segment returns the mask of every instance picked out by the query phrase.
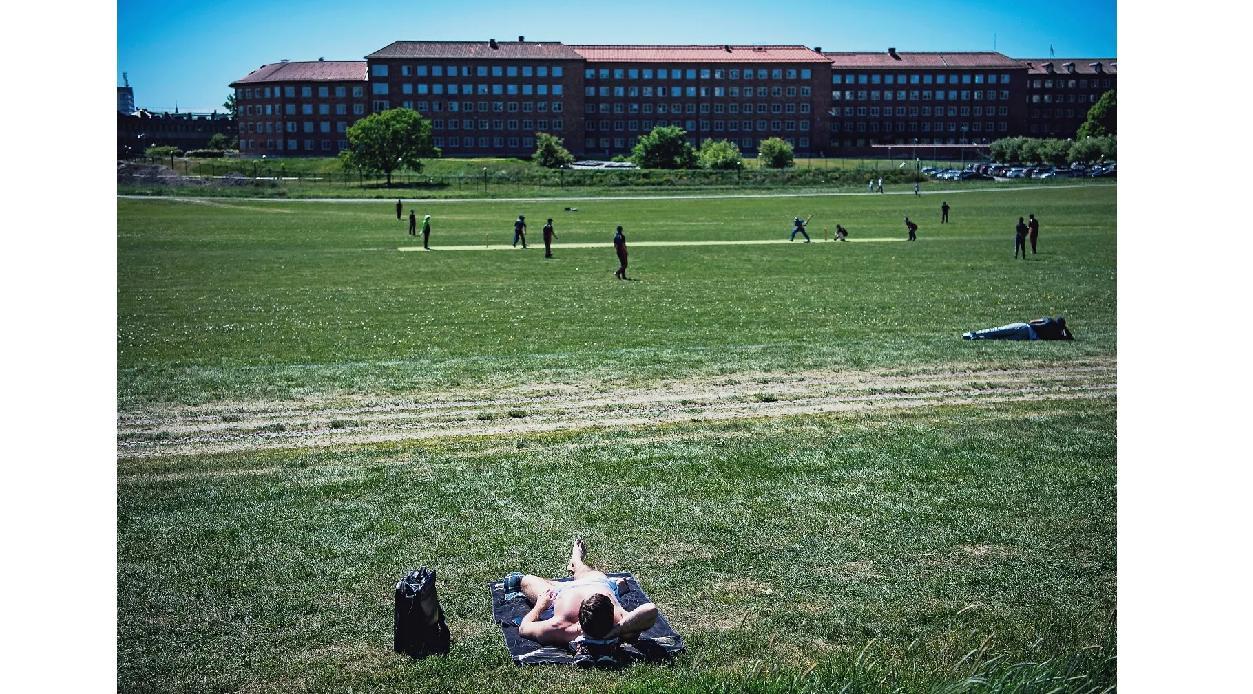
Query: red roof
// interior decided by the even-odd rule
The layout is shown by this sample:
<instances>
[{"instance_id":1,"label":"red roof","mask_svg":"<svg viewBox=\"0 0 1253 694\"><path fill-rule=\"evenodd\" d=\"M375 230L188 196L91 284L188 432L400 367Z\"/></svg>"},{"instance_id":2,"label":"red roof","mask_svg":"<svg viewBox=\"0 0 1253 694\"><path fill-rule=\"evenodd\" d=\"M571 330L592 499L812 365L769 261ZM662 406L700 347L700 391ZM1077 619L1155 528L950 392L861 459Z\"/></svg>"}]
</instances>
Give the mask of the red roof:
<instances>
[{"instance_id":1,"label":"red roof","mask_svg":"<svg viewBox=\"0 0 1253 694\"><path fill-rule=\"evenodd\" d=\"M895 57L887 52L823 52L835 68L920 69L947 68L1025 68L1023 63L997 52L897 52Z\"/></svg>"},{"instance_id":2,"label":"red roof","mask_svg":"<svg viewBox=\"0 0 1253 694\"><path fill-rule=\"evenodd\" d=\"M1053 74L1076 74L1091 75L1102 74L1117 75L1117 58L1026 58L1019 60L1029 67L1028 74L1050 74L1045 66L1048 62L1053 64L1054 70ZM1100 62L1104 72L1099 74L1091 64ZM1068 63L1073 63L1075 71L1074 73L1068 73L1065 66Z\"/></svg>"},{"instance_id":3,"label":"red roof","mask_svg":"<svg viewBox=\"0 0 1253 694\"><path fill-rule=\"evenodd\" d=\"M229 85L279 82L353 81L367 81L367 63L363 61L308 61L306 62L281 62L262 66Z\"/></svg>"},{"instance_id":4,"label":"red roof","mask_svg":"<svg viewBox=\"0 0 1253 694\"><path fill-rule=\"evenodd\" d=\"M820 54L802 45L573 45L573 49L590 62L655 63L825 63L826 59Z\"/></svg>"},{"instance_id":5,"label":"red roof","mask_svg":"<svg viewBox=\"0 0 1253 694\"><path fill-rule=\"evenodd\" d=\"M554 60L580 60L579 54L559 42L528 42L496 41L496 48L492 48L489 41L397 41L365 57L369 59L531 59Z\"/></svg>"}]
</instances>

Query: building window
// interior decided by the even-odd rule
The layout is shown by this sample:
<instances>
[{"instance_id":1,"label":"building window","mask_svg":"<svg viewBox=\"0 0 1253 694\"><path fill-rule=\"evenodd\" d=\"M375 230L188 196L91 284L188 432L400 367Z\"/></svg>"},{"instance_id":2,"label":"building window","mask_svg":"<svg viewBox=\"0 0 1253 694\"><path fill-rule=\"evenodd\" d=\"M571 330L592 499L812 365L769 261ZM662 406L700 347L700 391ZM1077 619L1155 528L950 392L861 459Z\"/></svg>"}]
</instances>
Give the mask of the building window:
<instances>
[{"instance_id":1,"label":"building window","mask_svg":"<svg viewBox=\"0 0 1253 694\"><path fill-rule=\"evenodd\" d=\"M376 77L388 77L388 64L376 64L372 66L372 75Z\"/></svg>"}]
</instances>

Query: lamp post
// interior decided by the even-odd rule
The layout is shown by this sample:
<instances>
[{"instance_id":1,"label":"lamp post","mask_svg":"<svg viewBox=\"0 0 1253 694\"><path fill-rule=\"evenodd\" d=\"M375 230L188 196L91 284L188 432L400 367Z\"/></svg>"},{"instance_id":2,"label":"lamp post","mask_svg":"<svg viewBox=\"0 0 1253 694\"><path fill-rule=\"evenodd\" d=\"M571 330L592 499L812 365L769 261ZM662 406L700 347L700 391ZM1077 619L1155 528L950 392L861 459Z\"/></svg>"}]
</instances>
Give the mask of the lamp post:
<instances>
[{"instance_id":1,"label":"lamp post","mask_svg":"<svg viewBox=\"0 0 1253 694\"><path fill-rule=\"evenodd\" d=\"M961 162L962 168L964 171L964 158L965 150L964 146L967 140L967 133L969 126L964 124L961 127L961 144L963 145L961 148Z\"/></svg>"},{"instance_id":2,"label":"lamp post","mask_svg":"<svg viewBox=\"0 0 1253 694\"><path fill-rule=\"evenodd\" d=\"M268 172L267 155L263 154L261 158L262 160L262 170L266 177L268 177Z\"/></svg>"},{"instance_id":3,"label":"lamp post","mask_svg":"<svg viewBox=\"0 0 1253 694\"><path fill-rule=\"evenodd\" d=\"M915 179L917 182L920 178L920 164L917 155L916 149L918 142L918 138L913 138L912 145L913 143L912 151L912 155L915 160L915 175L916 173Z\"/></svg>"},{"instance_id":4,"label":"lamp post","mask_svg":"<svg viewBox=\"0 0 1253 694\"><path fill-rule=\"evenodd\" d=\"M487 195L488 177L488 171L487 167L483 167L483 172L484 194Z\"/></svg>"}]
</instances>

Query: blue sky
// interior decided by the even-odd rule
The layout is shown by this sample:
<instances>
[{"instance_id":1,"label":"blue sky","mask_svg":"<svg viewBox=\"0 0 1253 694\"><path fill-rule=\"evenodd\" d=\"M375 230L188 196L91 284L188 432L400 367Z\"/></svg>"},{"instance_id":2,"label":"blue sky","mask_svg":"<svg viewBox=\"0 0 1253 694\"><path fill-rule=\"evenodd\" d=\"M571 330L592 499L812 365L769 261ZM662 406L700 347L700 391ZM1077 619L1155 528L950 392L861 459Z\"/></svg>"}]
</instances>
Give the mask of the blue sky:
<instances>
[{"instance_id":1,"label":"blue sky","mask_svg":"<svg viewBox=\"0 0 1253 694\"><path fill-rule=\"evenodd\" d=\"M1048 57L1050 44L1059 57L1117 56L1115 0L1052 0L1046 3L974 0L824 2L807 0L765 2L745 0L684 2L648 0L609 3L568 1L528 2L481 0L474 2L325 2L321 0L225 0L188 3L177 0L118 0L117 85L126 71L135 90L137 106L158 110L210 110L218 108L229 92L227 84L261 65L281 60L357 60L395 40L514 40L517 36L572 43L792 43L832 50L884 50L891 45L902 51L997 50L1012 57Z\"/></svg>"}]
</instances>

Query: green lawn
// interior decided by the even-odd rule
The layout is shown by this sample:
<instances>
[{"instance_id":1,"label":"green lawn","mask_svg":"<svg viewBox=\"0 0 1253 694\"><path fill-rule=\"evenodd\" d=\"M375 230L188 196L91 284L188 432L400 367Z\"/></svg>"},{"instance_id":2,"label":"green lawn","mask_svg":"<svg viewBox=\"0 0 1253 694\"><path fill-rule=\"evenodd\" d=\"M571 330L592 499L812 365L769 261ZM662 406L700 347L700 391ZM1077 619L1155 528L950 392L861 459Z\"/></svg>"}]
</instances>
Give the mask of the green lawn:
<instances>
[{"instance_id":1,"label":"green lawn","mask_svg":"<svg viewBox=\"0 0 1253 694\"><path fill-rule=\"evenodd\" d=\"M420 405L474 390L535 388L609 394L733 377L758 381L768 402L780 377L801 372L857 377L930 368L954 380L919 407L892 406L910 387L868 387L876 408L662 424L571 421L552 431L289 447L118 458L118 687L120 691L850 691L1104 691L1116 686L1116 395L1101 379L1032 396L1041 369L1064 373L1077 364L1114 364L1116 357L1116 187L1087 185L952 193L952 225L938 225L939 196L896 195L772 198L427 202L410 206L434 216L433 252L399 252L414 243L388 203L118 200L118 408L125 427L175 411L207 428L229 425L271 403L338 403L385 397ZM671 666L638 666L620 674L512 665L491 616L485 583L515 569L559 575L573 533L588 537L593 563L633 572L687 642L689 651ZM414 662L391 652L391 587L405 569L435 565L455 644L449 656ZM965 343L960 332L1062 312L1080 338L1072 343ZM647 246L645 242L786 240L792 216L813 214L813 244ZM561 248L560 243L608 243L617 223L626 228L635 282L616 281L612 248ZM1013 261L1013 223L1031 211L1041 219L1040 256ZM531 250L440 250L440 246L508 245L519 212L531 222ZM1021 397L972 399L992 373L1022 381ZM544 260L538 230L549 215L557 224L557 258ZM853 243L822 242L822 228L849 227ZM254 434L257 442L299 422L279 419ZM904 214L919 221L919 242L905 243ZM153 428L154 443L180 433ZM529 418L526 401L507 417Z\"/></svg>"},{"instance_id":2,"label":"green lawn","mask_svg":"<svg viewBox=\"0 0 1253 694\"><path fill-rule=\"evenodd\" d=\"M120 405L291 396L313 392L394 392L475 381L508 383L565 377L634 379L728 370L882 366L953 361L998 362L1114 354L1115 342L1115 187L953 194L952 224L938 225L939 197L899 195L746 199L436 203L408 205L433 216L433 253L399 253L395 248L414 243L390 203L322 203L118 201L118 365ZM628 241L785 239L794 215L811 215L813 244L636 248L631 256L632 283L614 282L612 249L557 249L557 259L544 261L541 250L439 252L439 245L509 244L516 215L527 215L533 245L545 218L554 217L559 242L609 242L616 224L625 225ZM966 330L1056 313L1066 314L1083 340L1068 345L974 345L954 339ZM1040 255L1025 262L1012 260L1013 224L1030 211L1042 220ZM858 243L870 239L903 239L905 214L920 223L919 242ZM837 221L851 230L853 243L821 242Z\"/></svg>"}]
</instances>

